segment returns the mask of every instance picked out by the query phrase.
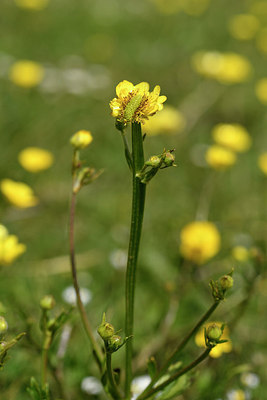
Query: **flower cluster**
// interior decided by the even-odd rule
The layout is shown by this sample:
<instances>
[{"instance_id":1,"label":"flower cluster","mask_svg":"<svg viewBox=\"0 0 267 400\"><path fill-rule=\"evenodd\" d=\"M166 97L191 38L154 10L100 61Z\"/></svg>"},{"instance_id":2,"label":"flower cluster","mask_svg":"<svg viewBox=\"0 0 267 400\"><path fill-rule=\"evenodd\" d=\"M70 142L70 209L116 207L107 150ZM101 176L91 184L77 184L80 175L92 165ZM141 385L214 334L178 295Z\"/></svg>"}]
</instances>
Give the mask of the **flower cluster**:
<instances>
[{"instance_id":1,"label":"flower cluster","mask_svg":"<svg viewBox=\"0 0 267 400\"><path fill-rule=\"evenodd\" d=\"M158 84L151 93L149 90L149 84L146 82L142 82L134 86L131 82L124 80L117 85L116 92L117 97L110 101L110 107L112 111L112 116L122 123L135 122L142 122L142 123L157 112L163 109L163 104L167 98L166 96L160 96L160 87Z\"/></svg>"},{"instance_id":2,"label":"flower cluster","mask_svg":"<svg viewBox=\"0 0 267 400\"><path fill-rule=\"evenodd\" d=\"M26 247L25 245L18 242L18 240L17 236L13 235L9 235L8 230L2 225L0 225L0 265L6 265L10 264L18 257L26 251Z\"/></svg>"}]
</instances>

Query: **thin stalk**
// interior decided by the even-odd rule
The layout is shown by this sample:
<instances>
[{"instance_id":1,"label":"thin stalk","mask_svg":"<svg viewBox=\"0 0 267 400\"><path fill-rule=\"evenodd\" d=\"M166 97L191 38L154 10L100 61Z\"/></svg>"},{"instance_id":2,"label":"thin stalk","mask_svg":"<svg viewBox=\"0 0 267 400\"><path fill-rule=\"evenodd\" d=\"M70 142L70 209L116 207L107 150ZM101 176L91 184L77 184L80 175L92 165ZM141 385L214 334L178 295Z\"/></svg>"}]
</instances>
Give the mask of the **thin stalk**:
<instances>
[{"instance_id":1,"label":"thin stalk","mask_svg":"<svg viewBox=\"0 0 267 400\"><path fill-rule=\"evenodd\" d=\"M150 390L163 375L167 372L169 367L174 363L177 361L177 357L184 348L191 338L197 333L199 329L215 310L218 306L220 302L214 302L207 312L203 315L197 323L187 335L180 343L169 359L168 359L160 370L155 376L145 390L141 395L140 399L144 399L143 398L142 396L149 392Z\"/></svg>"},{"instance_id":2,"label":"thin stalk","mask_svg":"<svg viewBox=\"0 0 267 400\"><path fill-rule=\"evenodd\" d=\"M42 362L41 371L41 383L43 388L44 388L47 382L47 375L48 357L48 351L50 347L52 341L52 337L51 332L46 332L45 334L44 341L42 349L42 353L41 364Z\"/></svg>"},{"instance_id":3,"label":"thin stalk","mask_svg":"<svg viewBox=\"0 0 267 400\"><path fill-rule=\"evenodd\" d=\"M110 386L110 390L113 398L115 400L123 399L121 395L114 379L114 376L112 366L111 357L111 353L107 352L106 353L106 361L107 375Z\"/></svg>"},{"instance_id":4,"label":"thin stalk","mask_svg":"<svg viewBox=\"0 0 267 400\"><path fill-rule=\"evenodd\" d=\"M144 400L150 397L159 391L163 389L171 383L194 368L206 358L209 354L211 350L211 348L207 348L199 357L187 366L182 369L176 373L164 382L153 389L152 389L146 394L142 394L136 399L139 400Z\"/></svg>"},{"instance_id":5,"label":"thin stalk","mask_svg":"<svg viewBox=\"0 0 267 400\"><path fill-rule=\"evenodd\" d=\"M136 277L137 260L141 234L145 200L146 184L141 183L140 179L135 176L141 170L144 164L143 139L140 123L132 123L132 145L133 173L132 209L130 238L129 243L127 268L126 275L126 308L125 331L126 337L128 337L126 344L126 369L125 392L125 398L130 399L130 389L132 378L132 364L133 342L134 312L134 300Z\"/></svg>"},{"instance_id":6,"label":"thin stalk","mask_svg":"<svg viewBox=\"0 0 267 400\"><path fill-rule=\"evenodd\" d=\"M75 257L74 236L74 227L75 213L76 197L75 193L72 193L70 215L69 239L70 251L70 260L71 264L72 278L77 300L77 304L85 331L91 343L93 349L93 353L101 373L102 372L103 358L101 350L99 346L94 337L92 329L89 321L86 314L86 311L82 302L81 299L78 281L77 276L76 261Z\"/></svg>"}]
</instances>

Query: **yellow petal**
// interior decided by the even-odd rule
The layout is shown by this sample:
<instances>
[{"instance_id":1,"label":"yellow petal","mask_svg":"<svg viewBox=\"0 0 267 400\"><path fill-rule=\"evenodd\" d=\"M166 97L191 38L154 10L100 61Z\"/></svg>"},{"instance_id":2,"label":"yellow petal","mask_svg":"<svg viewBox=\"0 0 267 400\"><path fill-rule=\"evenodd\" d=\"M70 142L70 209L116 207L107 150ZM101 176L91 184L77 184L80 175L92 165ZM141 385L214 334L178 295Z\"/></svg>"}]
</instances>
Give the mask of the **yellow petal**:
<instances>
[{"instance_id":1,"label":"yellow petal","mask_svg":"<svg viewBox=\"0 0 267 400\"><path fill-rule=\"evenodd\" d=\"M157 101L159 103L164 103L167 99L168 98L164 95L161 96L160 95Z\"/></svg>"},{"instance_id":2,"label":"yellow petal","mask_svg":"<svg viewBox=\"0 0 267 400\"><path fill-rule=\"evenodd\" d=\"M130 82L126 80L124 80L118 84L116 88L116 93L118 97L124 97L128 95L130 91L131 92L134 88L134 85Z\"/></svg>"},{"instance_id":3,"label":"yellow petal","mask_svg":"<svg viewBox=\"0 0 267 400\"><path fill-rule=\"evenodd\" d=\"M138 84L135 87L135 89L137 89L139 93L140 94L144 94L148 92L149 92L149 84L146 82L142 82Z\"/></svg>"}]
</instances>

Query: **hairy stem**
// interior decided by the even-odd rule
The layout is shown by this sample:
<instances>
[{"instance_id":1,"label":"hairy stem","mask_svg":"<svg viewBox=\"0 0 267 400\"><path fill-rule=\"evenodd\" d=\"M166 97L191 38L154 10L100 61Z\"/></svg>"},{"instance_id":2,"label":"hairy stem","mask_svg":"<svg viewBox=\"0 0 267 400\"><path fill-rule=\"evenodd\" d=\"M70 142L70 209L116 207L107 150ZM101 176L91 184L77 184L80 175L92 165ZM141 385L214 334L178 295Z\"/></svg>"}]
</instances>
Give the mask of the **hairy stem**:
<instances>
[{"instance_id":1,"label":"hairy stem","mask_svg":"<svg viewBox=\"0 0 267 400\"><path fill-rule=\"evenodd\" d=\"M137 172L141 170L144 164L143 141L141 127L140 123L132 123L132 137L133 181L132 204L131 230L130 235L126 276L126 310L125 331L126 337L130 338L126 341L126 370L125 393L126 400L130 398L130 389L132 378L132 364L133 342L134 312L134 301L137 261L141 234L145 200L146 185L141 183L139 178L136 177Z\"/></svg>"}]
</instances>

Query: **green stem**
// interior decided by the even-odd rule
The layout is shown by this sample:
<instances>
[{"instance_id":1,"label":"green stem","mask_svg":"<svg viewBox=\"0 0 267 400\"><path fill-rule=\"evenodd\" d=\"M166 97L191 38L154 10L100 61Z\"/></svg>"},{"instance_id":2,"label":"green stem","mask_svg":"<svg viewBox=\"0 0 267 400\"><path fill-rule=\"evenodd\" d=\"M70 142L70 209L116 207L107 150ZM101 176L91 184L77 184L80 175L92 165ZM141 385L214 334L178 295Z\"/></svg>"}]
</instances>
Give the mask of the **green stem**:
<instances>
[{"instance_id":1,"label":"green stem","mask_svg":"<svg viewBox=\"0 0 267 400\"><path fill-rule=\"evenodd\" d=\"M208 356L211 350L211 348L207 348L199 357L187 366L182 369L176 373L164 382L153 389L151 389L147 394L143 393L136 399L139 400L144 400L150 397L156 393L157 392L163 389L171 383L194 368Z\"/></svg>"},{"instance_id":2,"label":"green stem","mask_svg":"<svg viewBox=\"0 0 267 400\"><path fill-rule=\"evenodd\" d=\"M126 370L125 393L125 398L130 399L130 390L132 378L132 364L133 342L134 310L134 301L137 261L141 234L145 200L146 185L141 183L139 178L136 177L136 173L140 171L144 164L143 139L140 123L132 123L132 147L133 169L133 183L132 206L131 228L128 253L128 258L126 276L126 310L125 331L126 337L128 337L126 344Z\"/></svg>"},{"instance_id":3,"label":"green stem","mask_svg":"<svg viewBox=\"0 0 267 400\"><path fill-rule=\"evenodd\" d=\"M167 360L161 369L155 376L152 380L151 382L145 390L141 395L140 399L144 399L143 398L142 396L147 394L150 390L163 375L167 372L169 367L174 363L177 361L177 357L184 348L191 338L197 333L199 329L215 310L218 306L220 302L218 301L219 302L214 302L207 312L203 315L197 323L187 335L180 343L169 359Z\"/></svg>"},{"instance_id":4,"label":"green stem","mask_svg":"<svg viewBox=\"0 0 267 400\"><path fill-rule=\"evenodd\" d=\"M111 358L111 353L107 352L106 353L106 363L108 382L109 380L110 389L113 399L116 400L122 399L122 397L121 395L114 379L114 374L113 374Z\"/></svg>"},{"instance_id":5,"label":"green stem","mask_svg":"<svg viewBox=\"0 0 267 400\"><path fill-rule=\"evenodd\" d=\"M42 360L41 379L42 387L44 388L47 382L47 374L48 356L48 351L50 347L52 340L52 336L51 332L47 331L45 333L43 346L42 349Z\"/></svg>"},{"instance_id":6,"label":"green stem","mask_svg":"<svg viewBox=\"0 0 267 400\"><path fill-rule=\"evenodd\" d=\"M70 244L70 256L72 276L73 283L76 295L77 300L77 304L85 331L91 343L93 349L93 353L100 370L102 373L103 362L103 358L101 350L99 346L94 337L92 329L89 321L87 317L85 308L81 300L80 291L77 277L76 262L75 256L74 237L74 227L75 211L76 197L75 193L72 193L70 216L69 242Z\"/></svg>"}]
</instances>

